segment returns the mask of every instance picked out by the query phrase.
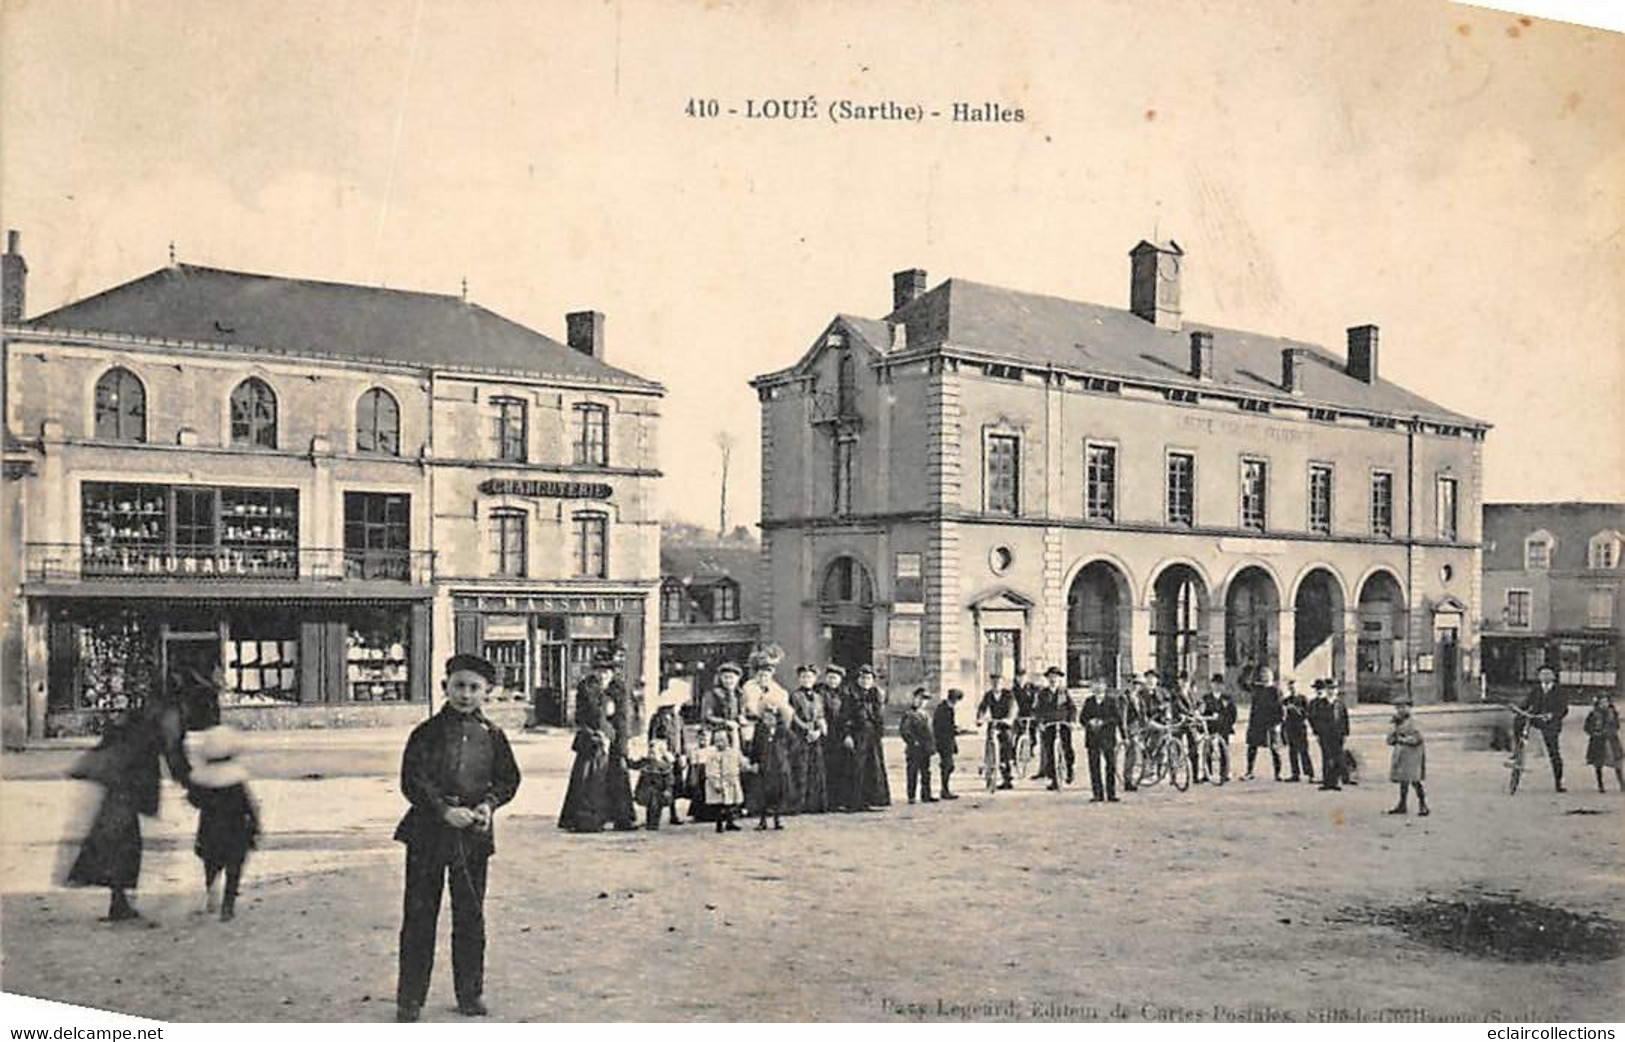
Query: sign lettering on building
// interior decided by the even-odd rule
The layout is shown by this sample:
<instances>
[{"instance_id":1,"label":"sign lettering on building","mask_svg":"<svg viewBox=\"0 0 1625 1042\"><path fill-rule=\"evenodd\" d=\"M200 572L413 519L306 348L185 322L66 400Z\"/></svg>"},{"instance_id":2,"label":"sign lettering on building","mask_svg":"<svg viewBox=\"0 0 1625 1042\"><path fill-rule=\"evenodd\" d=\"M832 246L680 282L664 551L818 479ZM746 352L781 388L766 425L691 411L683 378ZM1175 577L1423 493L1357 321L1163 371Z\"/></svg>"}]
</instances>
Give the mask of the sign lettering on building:
<instances>
[{"instance_id":1,"label":"sign lettering on building","mask_svg":"<svg viewBox=\"0 0 1625 1042\"><path fill-rule=\"evenodd\" d=\"M535 498L590 499L609 499L613 493L612 487L604 483L571 482L550 480L491 478L481 483L478 490L488 495L512 495Z\"/></svg>"},{"instance_id":2,"label":"sign lettering on building","mask_svg":"<svg viewBox=\"0 0 1625 1042\"><path fill-rule=\"evenodd\" d=\"M503 596L495 595L462 595L453 598L454 612L495 612L505 614L518 613L552 615L609 615L641 611L644 602L636 598L617 596L577 595Z\"/></svg>"},{"instance_id":3,"label":"sign lettering on building","mask_svg":"<svg viewBox=\"0 0 1625 1042\"><path fill-rule=\"evenodd\" d=\"M1243 434L1278 442L1294 443L1309 440L1309 431L1292 427L1273 424L1248 423L1239 419L1193 415L1182 415L1179 420L1181 428L1211 434Z\"/></svg>"}]
</instances>

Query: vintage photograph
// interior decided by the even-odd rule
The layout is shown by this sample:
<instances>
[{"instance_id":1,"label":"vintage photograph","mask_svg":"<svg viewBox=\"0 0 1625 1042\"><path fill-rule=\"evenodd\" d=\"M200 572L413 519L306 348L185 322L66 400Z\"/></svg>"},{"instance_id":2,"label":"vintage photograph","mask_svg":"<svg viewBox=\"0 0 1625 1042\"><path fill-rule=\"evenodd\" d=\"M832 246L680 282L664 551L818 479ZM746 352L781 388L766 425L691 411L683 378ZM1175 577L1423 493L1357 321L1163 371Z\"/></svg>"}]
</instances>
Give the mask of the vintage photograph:
<instances>
[{"instance_id":1,"label":"vintage photograph","mask_svg":"<svg viewBox=\"0 0 1625 1042\"><path fill-rule=\"evenodd\" d=\"M1555 1024L1625 1020L1625 671L1625 33L1443 0L1222 0L543 1L0 0L0 335L5 423L0 546L0 991L174 1023L805 1022Z\"/></svg>"}]
</instances>

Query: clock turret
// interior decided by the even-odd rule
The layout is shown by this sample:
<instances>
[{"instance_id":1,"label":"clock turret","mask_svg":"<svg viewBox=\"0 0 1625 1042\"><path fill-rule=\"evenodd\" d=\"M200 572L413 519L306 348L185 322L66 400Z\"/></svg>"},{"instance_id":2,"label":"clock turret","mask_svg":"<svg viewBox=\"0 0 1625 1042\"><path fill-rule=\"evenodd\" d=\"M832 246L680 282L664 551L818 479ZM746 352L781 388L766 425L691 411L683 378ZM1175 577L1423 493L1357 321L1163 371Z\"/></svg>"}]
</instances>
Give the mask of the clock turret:
<instances>
[{"instance_id":1,"label":"clock turret","mask_svg":"<svg viewBox=\"0 0 1625 1042\"><path fill-rule=\"evenodd\" d=\"M1177 331L1181 325L1180 298L1180 281L1183 251L1177 242L1154 243L1142 239L1131 252L1131 294L1130 309L1133 314L1161 328Z\"/></svg>"}]
</instances>

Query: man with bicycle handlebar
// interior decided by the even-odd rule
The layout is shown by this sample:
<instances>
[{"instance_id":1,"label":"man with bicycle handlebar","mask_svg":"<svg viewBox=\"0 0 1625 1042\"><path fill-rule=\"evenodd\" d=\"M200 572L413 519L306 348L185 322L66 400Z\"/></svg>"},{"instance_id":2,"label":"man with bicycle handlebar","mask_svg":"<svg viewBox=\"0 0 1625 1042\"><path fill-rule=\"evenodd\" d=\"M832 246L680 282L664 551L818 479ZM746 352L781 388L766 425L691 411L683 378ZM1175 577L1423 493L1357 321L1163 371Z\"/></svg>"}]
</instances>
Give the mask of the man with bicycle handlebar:
<instances>
[{"instance_id":1,"label":"man with bicycle handlebar","mask_svg":"<svg viewBox=\"0 0 1625 1042\"><path fill-rule=\"evenodd\" d=\"M987 690L978 706L976 718L979 728L985 724L994 729L997 750L998 768L1001 778L998 789L1013 789L1012 777L1014 758L1014 727L1017 716L1017 703L1013 690L1002 686L1003 675L996 671L991 676L992 686ZM992 765L985 765L983 770L990 770Z\"/></svg>"}]
</instances>

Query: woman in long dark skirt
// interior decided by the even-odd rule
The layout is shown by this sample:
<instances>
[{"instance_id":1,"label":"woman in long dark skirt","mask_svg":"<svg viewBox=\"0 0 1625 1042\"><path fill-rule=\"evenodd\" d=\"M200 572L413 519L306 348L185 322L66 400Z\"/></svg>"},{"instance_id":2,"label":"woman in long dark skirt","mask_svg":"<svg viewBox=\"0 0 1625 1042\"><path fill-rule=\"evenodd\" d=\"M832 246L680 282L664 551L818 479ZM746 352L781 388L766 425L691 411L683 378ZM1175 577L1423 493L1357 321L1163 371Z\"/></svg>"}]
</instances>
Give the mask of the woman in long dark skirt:
<instances>
[{"instance_id":1,"label":"woman in long dark skirt","mask_svg":"<svg viewBox=\"0 0 1625 1042\"><path fill-rule=\"evenodd\" d=\"M600 831L612 816L610 785L610 753L616 739L612 709L606 711L606 705L614 705L607 686L613 679L613 661L578 683L576 699L576 732L572 747L575 758L557 826L571 831L591 833ZM602 678L607 671L609 680Z\"/></svg>"},{"instance_id":2,"label":"woman in long dark skirt","mask_svg":"<svg viewBox=\"0 0 1625 1042\"><path fill-rule=\"evenodd\" d=\"M159 806L160 759L164 743L155 715L132 710L109 725L97 747L84 757L72 773L74 777L98 782L104 790L100 805L65 882L71 886L107 887L110 892L109 909L104 921L116 922L141 918L126 893L138 886L142 857L141 816L156 816Z\"/></svg>"},{"instance_id":3,"label":"woman in long dark skirt","mask_svg":"<svg viewBox=\"0 0 1625 1042\"><path fill-rule=\"evenodd\" d=\"M802 665L798 671L798 687L790 693L789 748L794 798L791 809L795 813L822 813L827 809L826 772L824 753L824 735L827 729L822 699L817 689L818 670L813 665Z\"/></svg>"}]
</instances>

